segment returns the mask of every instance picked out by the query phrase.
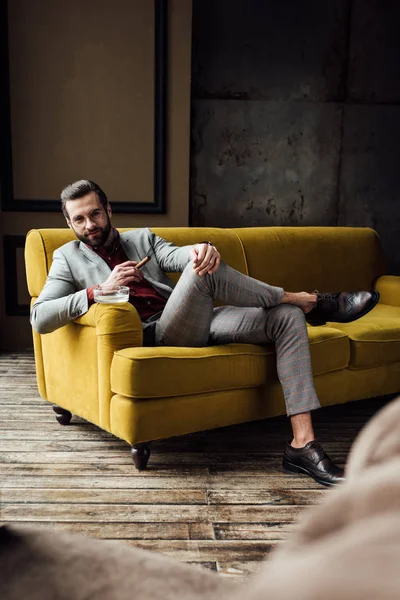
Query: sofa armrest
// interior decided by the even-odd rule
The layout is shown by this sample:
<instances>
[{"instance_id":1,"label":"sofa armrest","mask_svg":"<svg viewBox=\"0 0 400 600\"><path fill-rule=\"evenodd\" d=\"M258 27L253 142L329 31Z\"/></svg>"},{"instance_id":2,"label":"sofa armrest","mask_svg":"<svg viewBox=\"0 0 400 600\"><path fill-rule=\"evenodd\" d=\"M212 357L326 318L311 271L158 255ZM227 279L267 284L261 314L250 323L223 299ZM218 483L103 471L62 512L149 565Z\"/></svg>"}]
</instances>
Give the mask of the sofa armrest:
<instances>
[{"instance_id":1,"label":"sofa armrest","mask_svg":"<svg viewBox=\"0 0 400 600\"><path fill-rule=\"evenodd\" d=\"M382 276L377 279L375 284L375 288L380 294L380 303L388 305L400 307L400 276Z\"/></svg>"},{"instance_id":2,"label":"sofa armrest","mask_svg":"<svg viewBox=\"0 0 400 600\"><path fill-rule=\"evenodd\" d=\"M95 303L90 307L89 311L74 321L77 325L95 328L97 343L98 394L99 408L99 426L110 431L110 406L112 395L110 378L111 366L115 351L126 348L142 346L143 338L142 322L136 309L130 303L111 305Z\"/></svg>"},{"instance_id":3,"label":"sofa armrest","mask_svg":"<svg viewBox=\"0 0 400 600\"><path fill-rule=\"evenodd\" d=\"M115 345L115 349L120 349L135 346L141 346L143 343L143 330L141 320L137 311L130 303L116 304L103 304L95 303L89 309L87 313L77 318L74 322L79 325L95 327L97 337L104 336L108 338L109 342Z\"/></svg>"}]
</instances>

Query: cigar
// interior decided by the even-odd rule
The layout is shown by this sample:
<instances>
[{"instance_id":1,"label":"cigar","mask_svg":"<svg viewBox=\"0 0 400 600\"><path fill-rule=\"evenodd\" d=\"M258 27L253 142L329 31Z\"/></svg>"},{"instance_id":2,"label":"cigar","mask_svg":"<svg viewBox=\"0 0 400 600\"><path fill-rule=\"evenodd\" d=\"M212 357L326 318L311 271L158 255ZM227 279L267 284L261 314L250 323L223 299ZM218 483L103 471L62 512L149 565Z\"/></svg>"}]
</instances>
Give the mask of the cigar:
<instances>
[{"instance_id":1,"label":"cigar","mask_svg":"<svg viewBox=\"0 0 400 600\"><path fill-rule=\"evenodd\" d=\"M147 256L142 259L142 260L137 263L136 268L139 269L143 266L149 261L151 260L151 257L149 256Z\"/></svg>"}]
</instances>

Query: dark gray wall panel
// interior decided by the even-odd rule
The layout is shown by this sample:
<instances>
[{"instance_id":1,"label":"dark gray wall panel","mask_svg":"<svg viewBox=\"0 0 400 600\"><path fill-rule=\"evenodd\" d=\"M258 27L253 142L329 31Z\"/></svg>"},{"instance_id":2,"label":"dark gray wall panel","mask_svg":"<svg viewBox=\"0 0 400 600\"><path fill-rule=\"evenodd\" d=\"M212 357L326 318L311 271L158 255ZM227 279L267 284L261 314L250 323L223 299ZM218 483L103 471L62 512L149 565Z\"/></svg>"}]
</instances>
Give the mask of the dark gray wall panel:
<instances>
[{"instance_id":1,"label":"dark gray wall panel","mask_svg":"<svg viewBox=\"0 0 400 600\"><path fill-rule=\"evenodd\" d=\"M241 98L281 100L342 100L344 88L345 64L349 0L276 0L272 1L256 0L195 0L193 7L193 97L198 98Z\"/></svg>"},{"instance_id":2,"label":"dark gray wall panel","mask_svg":"<svg viewBox=\"0 0 400 600\"><path fill-rule=\"evenodd\" d=\"M193 0L192 123L191 225L354 225L375 227L380 234L392 271L400 274L400 246L398 242L398 230L400 226L400 171L398 167L398 148L400 137L400 0Z\"/></svg>"},{"instance_id":3,"label":"dark gray wall panel","mask_svg":"<svg viewBox=\"0 0 400 600\"><path fill-rule=\"evenodd\" d=\"M400 11L400 0L353 0L352 17L348 89L349 93L349 100L360 102L380 102L384 103L400 101L400 45L399 41Z\"/></svg>"},{"instance_id":4,"label":"dark gray wall panel","mask_svg":"<svg viewBox=\"0 0 400 600\"><path fill-rule=\"evenodd\" d=\"M340 138L341 107L333 104L288 103L224 100L216 102L212 100L196 100L193 105L192 184L192 201L193 221L198 225L228 226L279 225L337 225L337 186Z\"/></svg>"},{"instance_id":5,"label":"dark gray wall panel","mask_svg":"<svg viewBox=\"0 0 400 600\"><path fill-rule=\"evenodd\" d=\"M369 226L377 230L381 236L386 255L389 260L390 272L400 274L399 232L400 228L400 181L399 156L400 122L400 106L364 106L354 105L345 108L340 194L341 198L340 205L339 224L353 226Z\"/></svg>"}]
</instances>

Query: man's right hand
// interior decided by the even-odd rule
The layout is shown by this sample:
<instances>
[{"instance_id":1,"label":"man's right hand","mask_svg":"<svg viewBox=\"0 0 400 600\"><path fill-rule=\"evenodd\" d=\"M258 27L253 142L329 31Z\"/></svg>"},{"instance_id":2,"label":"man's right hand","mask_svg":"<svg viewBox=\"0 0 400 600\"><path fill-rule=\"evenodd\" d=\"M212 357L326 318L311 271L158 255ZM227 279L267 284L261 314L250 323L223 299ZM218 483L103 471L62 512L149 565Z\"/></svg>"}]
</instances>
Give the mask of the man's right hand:
<instances>
[{"instance_id":1,"label":"man's right hand","mask_svg":"<svg viewBox=\"0 0 400 600\"><path fill-rule=\"evenodd\" d=\"M109 276L106 281L105 281L100 285L105 286L126 286L133 282L140 282L143 278L143 274L140 270L135 267L139 263L135 261L127 261L118 265L114 268Z\"/></svg>"}]
</instances>

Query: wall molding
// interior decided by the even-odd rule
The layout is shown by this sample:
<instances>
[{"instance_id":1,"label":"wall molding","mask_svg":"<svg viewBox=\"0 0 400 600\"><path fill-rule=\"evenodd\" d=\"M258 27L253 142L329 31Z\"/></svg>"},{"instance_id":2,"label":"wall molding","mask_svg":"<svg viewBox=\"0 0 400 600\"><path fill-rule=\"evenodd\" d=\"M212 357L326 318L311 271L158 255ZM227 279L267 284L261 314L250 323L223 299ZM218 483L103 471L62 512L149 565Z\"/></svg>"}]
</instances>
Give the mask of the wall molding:
<instances>
[{"instance_id":1,"label":"wall molding","mask_svg":"<svg viewBox=\"0 0 400 600\"><path fill-rule=\"evenodd\" d=\"M166 134L167 112L167 77L168 73L167 52L168 30L168 0L154 0L154 135L153 202L112 202L113 213L162 214L166 213ZM9 66L8 29L8 17L7 0L0 0L0 67L1 71L0 82L3 92L0 96L0 178L1 203L3 211L46 212L60 212L60 199L50 200L37 199L31 200L14 197L13 186L12 147Z\"/></svg>"},{"instance_id":2,"label":"wall molding","mask_svg":"<svg viewBox=\"0 0 400 600\"><path fill-rule=\"evenodd\" d=\"M29 316L30 312L29 304L18 304L18 283L17 260L17 249L25 247L25 236L21 235L3 235L3 242L4 277L4 288L6 316Z\"/></svg>"}]
</instances>

